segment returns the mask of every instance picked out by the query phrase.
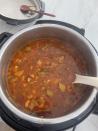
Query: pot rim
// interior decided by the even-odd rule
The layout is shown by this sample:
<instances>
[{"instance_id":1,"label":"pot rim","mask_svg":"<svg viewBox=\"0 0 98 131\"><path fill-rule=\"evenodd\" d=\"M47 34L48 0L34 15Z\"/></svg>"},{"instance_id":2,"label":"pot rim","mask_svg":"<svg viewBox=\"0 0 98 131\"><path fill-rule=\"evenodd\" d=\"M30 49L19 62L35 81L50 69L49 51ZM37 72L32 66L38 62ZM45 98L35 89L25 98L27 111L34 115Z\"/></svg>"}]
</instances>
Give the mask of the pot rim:
<instances>
[{"instance_id":1,"label":"pot rim","mask_svg":"<svg viewBox=\"0 0 98 131\"><path fill-rule=\"evenodd\" d=\"M23 112L17 108L8 100L3 91L1 87L1 82L0 84L0 98L2 101L8 108L10 110L17 116L20 118L28 121L31 122L38 124L55 124L65 122L73 119L77 117L85 111L90 105L96 96L97 94L97 90L95 89L92 90L92 92L87 100L82 106L78 108L74 111L73 112L63 116L54 118L41 118L33 116L30 115ZM61 26L63 25L51 24L37 24L39 25L35 25L31 27L26 28L20 31L14 35L2 46L0 54L0 62L1 62L3 55L5 51L11 42L17 38L17 37L26 32L30 31L34 29L40 28L47 27L57 28L61 30L65 30L77 36L77 37L85 42L89 48L94 57L95 63L96 63L97 77L98 75L98 63L96 59L96 57L98 57L94 49L88 40L80 34L72 29L71 29L67 27Z\"/></svg>"}]
</instances>

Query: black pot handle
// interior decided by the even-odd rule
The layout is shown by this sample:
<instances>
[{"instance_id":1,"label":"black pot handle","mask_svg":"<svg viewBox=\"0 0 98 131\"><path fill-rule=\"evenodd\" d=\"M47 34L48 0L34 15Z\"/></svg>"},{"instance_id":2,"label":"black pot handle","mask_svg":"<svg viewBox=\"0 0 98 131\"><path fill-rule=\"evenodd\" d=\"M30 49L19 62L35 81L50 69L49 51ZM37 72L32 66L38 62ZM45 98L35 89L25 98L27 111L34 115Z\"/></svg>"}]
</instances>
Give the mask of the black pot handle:
<instances>
[{"instance_id":1,"label":"black pot handle","mask_svg":"<svg viewBox=\"0 0 98 131\"><path fill-rule=\"evenodd\" d=\"M83 28L79 28L71 24L65 22L53 20L39 20L35 23L38 24L56 24L65 26L70 28L76 31L82 35L83 37L85 33L85 30Z\"/></svg>"},{"instance_id":2,"label":"black pot handle","mask_svg":"<svg viewBox=\"0 0 98 131\"><path fill-rule=\"evenodd\" d=\"M3 32L5 33L0 34L0 49L4 43L12 36L12 34L7 32Z\"/></svg>"}]
</instances>

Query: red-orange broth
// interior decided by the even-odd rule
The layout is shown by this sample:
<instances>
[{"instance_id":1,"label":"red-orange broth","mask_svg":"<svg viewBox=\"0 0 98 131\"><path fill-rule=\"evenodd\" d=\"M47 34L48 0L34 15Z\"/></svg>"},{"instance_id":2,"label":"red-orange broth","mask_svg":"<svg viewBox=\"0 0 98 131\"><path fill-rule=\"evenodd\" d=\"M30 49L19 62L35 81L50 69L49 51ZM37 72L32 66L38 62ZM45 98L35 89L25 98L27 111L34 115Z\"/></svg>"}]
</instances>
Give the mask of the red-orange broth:
<instances>
[{"instance_id":1,"label":"red-orange broth","mask_svg":"<svg viewBox=\"0 0 98 131\"><path fill-rule=\"evenodd\" d=\"M74 81L75 73L80 74L87 74L87 69L88 67L85 58L76 47L73 46L71 42L65 41L60 40L55 38L44 38L42 39L38 39L27 42L25 46L17 51L16 51L11 60L9 63L7 77L7 88L9 95L14 103L20 108L24 111L35 116L49 118L59 117L67 114L79 107L88 96L91 92L87 90L89 89L83 85L73 85L72 83L73 79Z\"/></svg>"}]
</instances>

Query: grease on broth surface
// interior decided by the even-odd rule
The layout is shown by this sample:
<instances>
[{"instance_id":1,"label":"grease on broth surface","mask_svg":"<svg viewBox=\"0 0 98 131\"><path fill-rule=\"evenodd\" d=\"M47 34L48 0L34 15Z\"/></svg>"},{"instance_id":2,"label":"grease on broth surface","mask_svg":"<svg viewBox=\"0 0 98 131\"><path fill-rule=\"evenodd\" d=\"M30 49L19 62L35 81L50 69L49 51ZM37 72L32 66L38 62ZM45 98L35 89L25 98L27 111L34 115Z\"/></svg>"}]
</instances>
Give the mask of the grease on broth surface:
<instances>
[{"instance_id":1,"label":"grease on broth surface","mask_svg":"<svg viewBox=\"0 0 98 131\"><path fill-rule=\"evenodd\" d=\"M16 52L9 63L7 77L7 89L10 96L14 103L19 107L24 110L28 113L39 117L51 118L58 117L65 115L69 113L78 107L83 103L83 100L85 100L89 94L88 88L82 85L76 84L78 85L73 85L72 82L73 81L75 77L75 73L80 74L87 74L87 64L85 59L76 48L71 43L67 41L63 41L55 38L44 38L42 39L38 39L31 41L28 42L24 47L17 51Z\"/></svg>"}]
</instances>

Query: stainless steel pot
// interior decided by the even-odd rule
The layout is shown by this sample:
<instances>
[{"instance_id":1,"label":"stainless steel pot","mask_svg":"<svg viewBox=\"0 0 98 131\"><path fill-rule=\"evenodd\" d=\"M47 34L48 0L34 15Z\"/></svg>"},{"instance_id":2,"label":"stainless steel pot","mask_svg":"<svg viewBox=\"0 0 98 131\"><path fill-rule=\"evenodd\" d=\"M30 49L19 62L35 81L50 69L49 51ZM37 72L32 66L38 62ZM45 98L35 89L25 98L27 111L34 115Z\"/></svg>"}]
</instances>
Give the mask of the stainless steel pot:
<instances>
[{"instance_id":1,"label":"stainless steel pot","mask_svg":"<svg viewBox=\"0 0 98 131\"><path fill-rule=\"evenodd\" d=\"M89 74L91 74L93 76L98 76L98 66L97 55L94 49L88 40L85 38L80 34L75 31L74 30L64 26L56 24L50 24L46 23L48 24L42 24L34 25L33 27L29 27L19 32L11 37L2 47L0 53L0 98L2 102L13 114L21 120L24 120L28 122L32 125L36 127L42 128L42 130L46 130L48 128L49 131L52 130L58 130L66 128L66 124L69 124L69 122L76 121L77 119L81 119L80 116L86 115L85 112L89 111L89 110L93 104L93 107L95 102L97 93L96 89L93 89L90 95L87 100L83 103L83 105L79 107L79 108L67 115L60 117L51 119L41 118L35 117L27 114L23 112L12 104L6 91L6 81L5 76L7 69L8 63L11 57L16 50L23 46L26 42L26 41L42 37L56 37L64 40L65 39L67 38L73 40L74 42L73 41L74 46L76 46L80 49L80 53L84 55L85 55L85 59L86 59L89 65Z\"/></svg>"}]
</instances>

